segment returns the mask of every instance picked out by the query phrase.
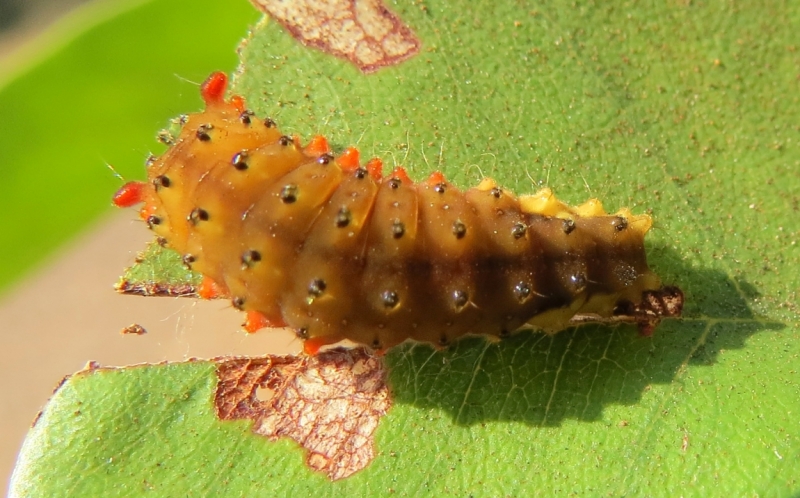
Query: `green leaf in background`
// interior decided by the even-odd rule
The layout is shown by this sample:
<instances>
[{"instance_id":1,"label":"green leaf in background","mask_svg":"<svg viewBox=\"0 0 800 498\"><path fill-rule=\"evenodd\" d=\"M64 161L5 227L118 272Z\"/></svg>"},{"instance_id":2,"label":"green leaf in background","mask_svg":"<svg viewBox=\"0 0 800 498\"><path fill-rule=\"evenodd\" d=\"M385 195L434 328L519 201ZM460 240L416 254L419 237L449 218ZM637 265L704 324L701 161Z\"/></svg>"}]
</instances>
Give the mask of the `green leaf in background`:
<instances>
[{"instance_id":1,"label":"green leaf in background","mask_svg":"<svg viewBox=\"0 0 800 498\"><path fill-rule=\"evenodd\" d=\"M237 42L259 15L245 2L183 1L158 0L150 2L100 2L86 5L62 23L51 45L63 44L53 56L28 69L23 66L15 79L3 74L0 83L0 224L3 228L0 264L0 290L72 236L110 208L110 195L122 184L106 166L110 162L123 177L139 176L151 147L159 147L152 137L171 118L200 104L197 87L211 70L235 65ZM35 58L29 51L23 55Z\"/></svg>"},{"instance_id":2,"label":"green leaf in background","mask_svg":"<svg viewBox=\"0 0 800 498\"><path fill-rule=\"evenodd\" d=\"M793 4L636 3L621 7L602 3L450 2L398 2L392 8L422 39L422 53L403 64L366 77L347 63L299 45L276 23L262 22L242 52L243 69L235 88L259 114L274 117L286 133L327 134L337 150L356 142L365 155L407 166L416 179L437 168L465 188L486 174L522 194L545 184L571 204L596 195L612 210L627 204L636 212L652 211L657 225L648 236L650 263L666 282L679 284L688 295L684 320L663 323L652 338L638 338L632 329L584 326L552 336L525 332L497 344L469 338L440 353L426 346L403 345L387 354L395 404L378 429L378 456L367 469L334 484L305 468L300 448L284 440L273 444L250 433L247 423L218 423L213 414L214 366L206 361L79 374L63 384L26 440L12 489L20 496L131 495L182 496L193 493L233 496L266 496L294 494L432 496L639 495L656 496L795 496L800 490L800 335L797 328L798 250L797 194L800 190L800 54L796 40L800 8Z\"/></svg>"}]
</instances>

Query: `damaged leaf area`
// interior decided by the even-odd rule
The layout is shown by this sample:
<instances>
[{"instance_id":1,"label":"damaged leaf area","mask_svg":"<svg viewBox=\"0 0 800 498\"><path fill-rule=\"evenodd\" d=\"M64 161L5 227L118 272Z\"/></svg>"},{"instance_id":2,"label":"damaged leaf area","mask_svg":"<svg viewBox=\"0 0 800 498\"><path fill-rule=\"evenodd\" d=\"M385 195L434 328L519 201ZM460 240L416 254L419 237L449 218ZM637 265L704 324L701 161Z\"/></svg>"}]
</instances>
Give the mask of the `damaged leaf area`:
<instances>
[{"instance_id":1,"label":"damaged leaf area","mask_svg":"<svg viewBox=\"0 0 800 498\"><path fill-rule=\"evenodd\" d=\"M253 432L273 440L283 437L291 438L307 450L306 462L309 467L325 474L332 480L342 479L366 467L375 457L374 434L380 420L392 405L386 381L386 371L382 360L362 348L352 349L341 348L321 353L315 357L275 356L248 358L221 359L217 367L218 383L215 396L216 415L223 420L250 419L254 421Z\"/></svg>"},{"instance_id":2,"label":"damaged leaf area","mask_svg":"<svg viewBox=\"0 0 800 498\"><path fill-rule=\"evenodd\" d=\"M252 0L255 5L280 23L299 41L305 45L317 48L327 53L350 61L365 73L375 72L382 67L396 65L418 53L421 44L414 32L397 16L386 8L381 0L301 0L290 2L278 0Z\"/></svg>"}]
</instances>

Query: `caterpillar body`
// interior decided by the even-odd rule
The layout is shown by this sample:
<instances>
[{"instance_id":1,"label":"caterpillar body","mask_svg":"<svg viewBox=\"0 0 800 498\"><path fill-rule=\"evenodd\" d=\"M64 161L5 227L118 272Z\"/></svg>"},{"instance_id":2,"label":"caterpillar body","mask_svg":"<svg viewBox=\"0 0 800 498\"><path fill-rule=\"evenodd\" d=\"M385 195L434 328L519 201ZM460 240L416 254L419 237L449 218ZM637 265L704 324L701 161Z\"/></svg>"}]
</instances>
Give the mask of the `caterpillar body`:
<instances>
[{"instance_id":1,"label":"caterpillar body","mask_svg":"<svg viewBox=\"0 0 800 498\"><path fill-rule=\"evenodd\" d=\"M229 297L235 307L248 312L244 328L253 331L263 326L291 326L304 342L305 351L313 355L322 346L346 339L382 350L411 339L443 346L468 333L502 337L527 324L551 333L583 321L626 321L635 323L648 335L661 318L680 315L683 300L680 289L662 286L658 277L647 268L643 237L651 226L651 218L625 209L609 215L595 199L573 208L556 199L549 188L520 198L486 178L476 187L461 192L437 172L421 183L413 183L401 167L384 177L378 158L361 165L357 150L351 147L334 159L324 137L315 137L303 148L298 139L283 135L272 120L258 120L238 95L225 100L226 74L214 72L200 88L206 111L189 115L169 151L148 163L148 182L128 182L115 194L114 203L122 208L144 202L140 215L163 243L183 254L183 262L206 277L200 294L208 297L214 293Z\"/></svg>"}]
</instances>

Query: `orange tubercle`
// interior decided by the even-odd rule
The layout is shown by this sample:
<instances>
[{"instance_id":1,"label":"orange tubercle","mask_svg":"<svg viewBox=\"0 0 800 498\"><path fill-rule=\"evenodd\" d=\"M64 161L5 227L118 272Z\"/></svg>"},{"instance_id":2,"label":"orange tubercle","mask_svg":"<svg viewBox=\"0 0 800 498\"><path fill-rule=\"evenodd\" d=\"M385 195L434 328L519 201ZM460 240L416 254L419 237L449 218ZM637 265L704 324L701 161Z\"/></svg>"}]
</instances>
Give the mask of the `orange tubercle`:
<instances>
[{"instance_id":1,"label":"orange tubercle","mask_svg":"<svg viewBox=\"0 0 800 498\"><path fill-rule=\"evenodd\" d=\"M303 345L303 349L306 354L312 356L317 355L322 346L324 346L328 343L321 338L312 338L304 341Z\"/></svg>"},{"instance_id":2,"label":"orange tubercle","mask_svg":"<svg viewBox=\"0 0 800 498\"><path fill-rule=\"evenodd\" d=\"M327 337L314 337L304 340L303 345L303 351L308 355L314 356L317 355L322 347L337 343L343 339L342 337L333 337L329 336Z\"/></svg>"},{"instance_id":3,"label":"orange tubercle","mask_svg":"<svg viewBox=\"0 0 800 498\"><path fill-rule=\"evenodd\" d=\"M204 299L213 299L218 298L224 296L226 292L224 291L223 287L216 283L214 280L207 276L204 276L202 281L200 285L197 290L198 296Z\"/></svg>"},{"instance_id":4,"label":"orange tubercle","mask_svg":"<svg viewBox=\"0 0 800 498\"><path fill-rule=\"evenodd\" d=\"M224 96L227 86L227 75L223 72L214 72L205 80L201 86L201 95L207 106L215 103L222 103L224 100Z\"/></svg>"},{"instance_id":5,"label":"orange tubercle","mask_svg":"<svg viewBox=\"0 0 800 498\"><path fill-rule=\"evenodd\" d=\"M145 182L132 181L124 184L113 196L112 201L115 206L122 208L128 208L143 201L143 190L146 184Z\"/></svg>"},{"instance_id":6,"label":"orange tubercle","mask_svg":"<svg viewBox=\"0 0 800 498\"><path fill-rule=\"evenodd\" d=\"M146 220L152 215L155 213L156 209L154 205L146 204L140 209L139 215L141 220Z\"/></svg>"},{"instance_id":7,"label":"orange tubercle","mask_svg":"<svg viewBox=\"0 0 800 498\"><path fill-rule=\"evenodd\" d=\"M264 314L255 310L250 310L246 312L246 316L243 328L249 333L253 333L263 328L272 328L285 327L286 325L281 319L275 320L268 317Z\"/></svg>"},{"instance_id":8,"label":"orange tubercle","mask_svg":"<svg viewBox=\"0 0 800 498\"><path fill-rule=\"evenodd\" d=\"M396 167L393 172L391 176L400 180L401 182L411 184L412 182L407 173L404 167Z\"/></svg>"},{"instance_id":9,"label":"orange tubercle","mask_svg":"<svg viewBox=\"0 0 800 498\"><path fill-rule=\"evenodd\" d=\"M343 170L348 171L354 171L359 167L360 155L359 151L354 147L348 147L336 160Z\"/></svg>"},{"instance_id":10,"label":"orange tubercle","mask_svg":"<svg viewBox=\"0 0 800 498\"><path fill-rule=\"evenodd\" d=\"M366 167L369 174L376 182L381 180L383 175L382 173L383 169L383 164L381 159L377 158L373 158L367 162Z\"/></svg>"},{"instance_id":11,"label":"orange tubercle","mask_svg":"<svg viewBox=\"0 0 800 498\"><path fill-rule=\"evenodd\" d=\"M330 148L327 140L324 136L318 135L313 137L309 143L304 149L305 154L313 157L317 157L321 156L330 152Z\"/></svg>"},{"instance_id":12,"label":"orange tubercle","mask_svg":"<svg viewBox=\"0 0 800 498\"><path fill-rule=\"evenodd\" d=\"M244 112L246 108L245 102L244 98L238 95L235 95L231 97L229 102L240 112Z\"/></svg>"},{"instance_id":13,"label":"orange tubercle","mask_svg":"<svg viewBox=\"0 0 800 498\"><path fill-rule=\"evenodd\" d=\"M446 183L446 180L443 174L439 171L436 171L431 174L427 180L427 184L432 186L443 183Z\"/></svg>"}]
</instances>

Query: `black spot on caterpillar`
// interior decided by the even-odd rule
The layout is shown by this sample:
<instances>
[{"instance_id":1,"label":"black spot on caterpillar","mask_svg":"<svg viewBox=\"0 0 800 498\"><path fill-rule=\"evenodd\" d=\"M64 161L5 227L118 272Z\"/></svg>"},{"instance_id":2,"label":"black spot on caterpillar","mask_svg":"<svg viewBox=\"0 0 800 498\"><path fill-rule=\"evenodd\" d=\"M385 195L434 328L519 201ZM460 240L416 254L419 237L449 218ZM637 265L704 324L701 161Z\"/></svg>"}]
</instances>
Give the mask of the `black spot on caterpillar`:
<instances>
[{"instance_id":1,"label":"black spot on caterpillar","mask_svg":"<svg viewBox=\"0 0 800 498\"><path fill-rule=\"evenodd\" d=\"M662 287L659 278L648 269L643 242L652 220L624 209L609 216L595 198L575 208L560 202L548 188L531 195L517 197L488 178L467 191L459 191L437 172L421 183L413 183L401 167L383 178L380 159L360 165L357 149L350 148L334 159L324 138L316 137L303 149L298 138L283 136L272 120L256 120L239 96L224 100L227 79L223 73L213 73L202 87L206 111L188 116L181 133L164 155L148 163L148 182L128 182L113 199L119 207L145 202L140 214L163 243L183 254L183 262L206 277L201 295L221 294L230 298L234 306L247 312L246 329L253 331L263 326L291 326L305 342L305 351L314 354L321 346L347 339L382 350L410 339L445 345L468 333L502 337L527 324L551 333L584 321L633 322L647 335L663 317L680 316L684 296L676 287Z\"/></svg>"}]
</instances>

